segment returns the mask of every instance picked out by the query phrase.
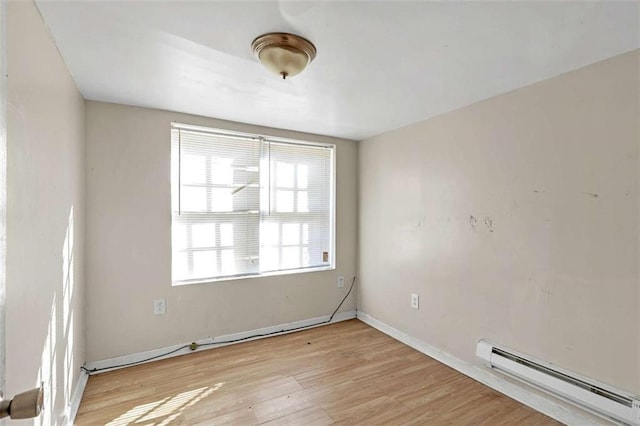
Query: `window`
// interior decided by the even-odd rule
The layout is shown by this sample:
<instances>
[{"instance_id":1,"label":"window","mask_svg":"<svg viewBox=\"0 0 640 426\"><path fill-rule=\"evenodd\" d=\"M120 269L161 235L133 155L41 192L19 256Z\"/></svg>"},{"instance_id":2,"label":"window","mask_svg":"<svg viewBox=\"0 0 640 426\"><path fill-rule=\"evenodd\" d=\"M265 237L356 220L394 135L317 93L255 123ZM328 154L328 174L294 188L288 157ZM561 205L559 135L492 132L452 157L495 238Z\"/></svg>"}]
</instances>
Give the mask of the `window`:
<instances>
[{"instance_id":1,"label":"window","mask_svg":"<svg viewBox=\"0 0 640 426\"><path fill-rule=\"evenodd\" d=\"M172 145L172 278L173 284L184 284L230 278L305 271L333 268L335 256L334 243L334 174L335 146L228 132L191 126L174 124L171 131Z\"/></svg>"}]
</instances>

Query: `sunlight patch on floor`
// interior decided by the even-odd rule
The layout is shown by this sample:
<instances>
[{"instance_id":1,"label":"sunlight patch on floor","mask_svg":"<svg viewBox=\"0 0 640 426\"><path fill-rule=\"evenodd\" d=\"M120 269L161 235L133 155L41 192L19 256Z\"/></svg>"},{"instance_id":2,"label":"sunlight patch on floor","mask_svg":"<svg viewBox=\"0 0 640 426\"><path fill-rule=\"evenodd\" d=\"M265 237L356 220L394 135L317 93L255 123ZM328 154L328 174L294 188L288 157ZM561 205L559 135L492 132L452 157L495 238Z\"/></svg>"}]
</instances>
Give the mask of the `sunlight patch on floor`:
<instances>
[{"instance_id":1,"label":"sunlight patch on floor","mask_svg":"<svg viewBox=\"0 0 640 426\"><path fill-rule=\"evenodd\" d=\"M219 383L213 386L207 386L189 391L183 392L172 397L140 405L133 408L107 424L107 426L117 426L140 423L148 423L154 420L159 421L158 426L163 426L168 424L177 418L184 410L210 395L214 392L222 387L225 383Z\"/></svg>"}]
</instances>

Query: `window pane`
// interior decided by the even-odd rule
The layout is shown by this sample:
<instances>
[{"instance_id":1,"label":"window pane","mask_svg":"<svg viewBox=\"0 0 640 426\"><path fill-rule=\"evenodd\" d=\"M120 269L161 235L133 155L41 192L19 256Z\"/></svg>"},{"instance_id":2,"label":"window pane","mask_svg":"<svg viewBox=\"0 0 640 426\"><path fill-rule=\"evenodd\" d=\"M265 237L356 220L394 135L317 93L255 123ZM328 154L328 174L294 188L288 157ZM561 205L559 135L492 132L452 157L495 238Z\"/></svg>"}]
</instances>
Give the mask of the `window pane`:
<instances>
[{"instance_id":1,"label":"window pane","mask_svg":"<svg viewBox=\"0 0 640 426\"><path fill-rule=\"evenodd\" d=\"M293 191L277 190L277 199L276 203L278 212L294 212L293 205Z\"/></svg>"},{"instance_id":2,"label":"window pane","mask_svg":"<svg viewBox=\"0 0 640 426\"><path fill-rule=\"evenodd\" d=\"M175 250L184 250L187 246L186 225L179 223L174 223L172 226L172 244Z\"/></svg>"},{"instance_id":3,"label":"window pane","mask_svg":"<svg viewBox=\"0 0 640 426\"><path fill-rule=\"evenodd\" d=\"M309 225L307 224L303 224L302 227L302 244L309 244Z\"/></svg>"},{"instance_id":4,"label":"window pane","mask_svg":"<svg viewBox=\"0 0 640 426\"><path fill-rule=\"evenodd\" d=\"M261 229L261 233L260 237L262 245L279 245L279 227L277 223L263 223Z\"/></svg>"},{"instance_id":5,"label":"window pane","mask_svg":"<svg viewBox=\"0 0 640 426\"><path fill-rule=\"evenodd\" d=\"M276 186L279 187L292 188L294 185L294 168L293 164L286 163L282 162L278 162L276 166Z\"/></svg>"},{"instance_id":6,"label":"window pane","mask_svg":"<svg viewBox=\"0 0 640 426\"><path fill-rule=\"evenodd\" d=\"M300 238L299 234L300 228L298 223L294 223L290 224L286 223L282 225L282 235L283 245L298 245Z\"/></svg>"},{"instance_id":7,"label":"window pane","mask_svg":"<svg viewBox=\"0 0 640 426\"><path fill-rule=\"evenodd\" d=\"M300 212L309 212L308 205L308 193L305 191L299 191L297 195L298 199L297 200L297 211Z\"/></svg>"},{"instance_id":8,"label":"window pane","mask_svg":"<svg viewBox=\"0 0 640 426\"><path fill-rule=\"evenodd\" d=\"M308 267L310 264L310 257L309 250L307 247L303 247L302 254L302 266L304 267Z\"/></svg>"},{"instance_id":9,"label":"window pane","mask_svg":"<svg viewBox=\"0 0 640 426\"><path fill-rule=\"evenodd\" d=\"M233 206L231 190L224 188L211 188L211 212L227 212L233 210Z\"/></svg>"},{"instance_id":10,"label":"window pane","mask_svg":"<svg viewBox=\"0 0 640 426\"><path fill-rule=\"evenodd\" d=\"M221 246L234 246L234 240L233 233L234 229L233 224L229 223L220 224L220 242Z\"/></svg>"},{"instance_id":11,"label":"window pane","mask_svg":"<svg viewBox=\"0 0 640 426\"><path fill-rule=\"evenodd\" d=\"M217 275L217 256L215 251L198 251L193 253L193 261L194 265L193 270L193 278L203 278L212 277Z\"/></svg>"},{"instance_id":12,"label":"window pane","mask_svg":"<svg viewBox=\"0 0 640 426\"><path fill-rule=\"evenodd\" d=\"M290 269L295 268L300 266L300 248L297 246L293 247L282 247L282 269Z\"/></svg>"},{"instance_id":13,"label":"window pane","mask_svg":"<svg viewBox=\"0 0 640 426\"><path fill-rule=\"evenodd\" d=\"M207 195L207 188L201 187L183 186L181 190L181 207L182 212L205 212L207 209L206 197Z\"/></svg>"},{"instance_id":14,"label":"window pane","mask_svg":"<svg viewBox=\"0 0 640 426\"><path fill-rule=\"evenodd\" d=\"M174 280L184 279L189 275L188 266L188 260L187 253L178 253L174 252L172 262L173 263L172 268L172 274Z\"/></svg>"},{"instance_id":15,"label":"window pane","mask_svg":"<svg viewBox=\"0 0 640 426\"><path fill-rule=\"evenodd\" d=\"M234 249L228 250L222 250L221 255L221 269L223 275L232 275L236 273L235 260Z\"/></svg>"},{"instance_id":16,"label":"window pane","mask_svg":"<svg viewBox=\"0 0 640 426\"><path fill-rule=\"evenodd\" d=\"M193 224L191 228L192 230L192 247L196 248L203 247L212 247L216 246L215 225L214 223L201 223L199 224Z\"/></svg>"},{"instance_id":17,"label":"window pane","mask_svg":"<svg viewBox=\"0 0 640 426\"><path fill-rule=\"evenodd\" d=\"M299 164L297 167L297 188L302 189L306 189L308 184L308 167L307 165Z\"/></svg>"},{"instance_id":18,"label":"window pane","mask_svg":"<svg viewBox=\"0 0 640 426\"><path fill-rule=\"evenodd\" d=\"M279 269L279 249L274 247L263 247L260 252L260 269L263 271L273 271Z\"/></svg>"},{"instance_id":19,"label":"window pane","mask_svg":"<svg viewBox=\"0 0 640 426\"><path fill-rule=\"evenodd\" d=\"M206 183L206 157L201 155L184 154L182 161L183 161L183 166L181 169L181 179L182 183L187 184L191 183L200 184Z\"/></svg>"},{"instance_id":20,"label":"window pane","mask_svg":"<svg viewBox=\"0 0 640 426\"><path fill-rule=\"evenodd\" d=\"M234 171L232 167L233 159L229 158L213 158L211 166L211 183L216 184L232 184L233 182Z\"/></svg>"}]
</instances>

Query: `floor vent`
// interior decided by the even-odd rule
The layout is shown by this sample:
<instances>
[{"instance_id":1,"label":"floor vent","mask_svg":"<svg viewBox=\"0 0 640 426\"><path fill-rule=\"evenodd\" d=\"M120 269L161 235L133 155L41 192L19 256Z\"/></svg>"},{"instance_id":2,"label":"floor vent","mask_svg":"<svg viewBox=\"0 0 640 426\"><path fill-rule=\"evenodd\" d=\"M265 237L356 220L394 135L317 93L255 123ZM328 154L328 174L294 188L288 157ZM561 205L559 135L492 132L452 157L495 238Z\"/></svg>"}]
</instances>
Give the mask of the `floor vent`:
<instances>
[{"instance_id":1,"label":"floor vent","mask_svg":"<svg viewBox=\"0 0 640 426\"><path fill-rule=\"evenodd\" d=\"M595 414L605 418L636 426L640 426L640 400L636 397L613 388L559 368L503 347L499 347L483 339L478 342L476 354L480 358L490 367L508 375L582 407Z\"/></svg>"}]
</instances>

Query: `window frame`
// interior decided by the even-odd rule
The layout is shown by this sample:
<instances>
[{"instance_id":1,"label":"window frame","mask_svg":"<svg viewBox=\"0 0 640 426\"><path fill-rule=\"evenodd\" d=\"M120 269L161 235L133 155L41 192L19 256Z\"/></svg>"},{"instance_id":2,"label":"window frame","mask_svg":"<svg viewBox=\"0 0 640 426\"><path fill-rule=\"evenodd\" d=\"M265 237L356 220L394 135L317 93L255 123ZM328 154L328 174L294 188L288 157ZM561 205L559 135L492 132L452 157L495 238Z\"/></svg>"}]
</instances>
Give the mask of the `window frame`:
<instances>
[{"instance_id":1,"label":"window frame","mask_svg":"<svg viewBox=\"0 0 640 426\"><path fill-rule=\"evenodd\" d=\"M174 172L173 168L174 158L173 140L170 136L171 153L170 158L170 212L171 225L170 229L171 277L172 286L212 283L227 281L258 278L335 270L337 261L336 251L337 243L336 223L337 211L337 191L336 187L337 165L337 148L336 144L274 136L265 134L250 133L196 125L192 125L179 122L170 122L170 135L175 130L182 130L206 133L223 137L259 140L263 142L268 142L326 148L331 149L329 192L330 207L329 212L329 236L330 240L329 247L329 264L310 267L302 267L272 271L240 274L215 277L179 280L173 280L173 258L174 254L173 241L173 225L176 218L180 221L180 214L176 214L174 210L174 197L179 197L181 184L178 170L177 183L174 183ZM305 214L296 212L284 213L279 213L298 217ZM202 216L215 216L219 213L203 213ZM239 216L243 213L229 214L229 216ZM179 194L173 193L176 188ZM259 218L259 227L262 222ZM219 253L222 248L216 249ZM260 227L256 231L260 233Z\"/></svg>"}]
</instances>

